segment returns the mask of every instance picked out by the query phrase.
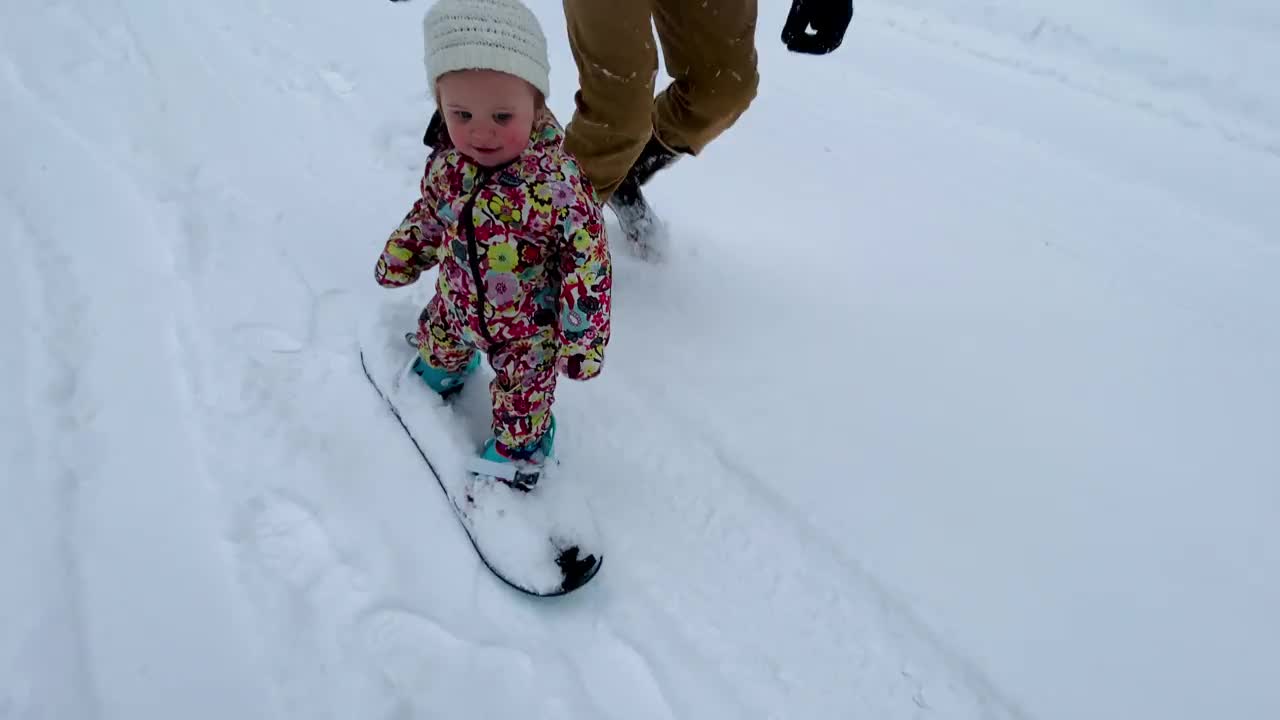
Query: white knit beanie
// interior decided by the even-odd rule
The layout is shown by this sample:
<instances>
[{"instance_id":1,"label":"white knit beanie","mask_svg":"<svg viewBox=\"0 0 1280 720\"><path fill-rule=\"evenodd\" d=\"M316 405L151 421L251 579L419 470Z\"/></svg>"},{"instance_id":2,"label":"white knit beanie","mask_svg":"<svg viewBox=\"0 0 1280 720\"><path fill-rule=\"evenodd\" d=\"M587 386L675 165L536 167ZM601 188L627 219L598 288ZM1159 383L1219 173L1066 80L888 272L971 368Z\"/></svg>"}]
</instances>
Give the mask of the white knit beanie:
<instances>
[{"instance_id":1,"label":"white knit beanie","mask_svg":"<svg viewBox=\"0 0 1280 720\"><path fill-rule=\"evenodd\" d=\"M435 81L443 74L454 70L485 69L504 72L524 79L540 91L546 99L550 97L549 63L545 36L534 13L518 0L438 0L427 13L423 21L426 71L434 94Z\"/></svg>"}]
</instances>

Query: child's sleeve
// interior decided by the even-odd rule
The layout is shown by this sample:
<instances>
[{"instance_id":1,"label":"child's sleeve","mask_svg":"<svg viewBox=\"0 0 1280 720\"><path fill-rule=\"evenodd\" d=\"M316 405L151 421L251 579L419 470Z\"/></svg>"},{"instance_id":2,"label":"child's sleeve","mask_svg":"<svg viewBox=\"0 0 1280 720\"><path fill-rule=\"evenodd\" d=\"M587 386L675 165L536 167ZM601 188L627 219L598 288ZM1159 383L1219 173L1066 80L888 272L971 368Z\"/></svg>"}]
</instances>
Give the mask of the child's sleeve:
<instances>
[{"instance_id":1,"label":"child's sleeve","mask_svg":"<svg viewBox=\"0 0 1280 720\"><path fill-rule=\"evenodd\" d=\"M421 195L396 229L391 233L376 264L375 275L379 284L385 287L402 287L416 282L421 273L433 267L437 261L437 250L442 240L444 228L435 215L434 206L434 197L424 179Z\"/></svg>"},{"instance_id":2,"label":"child's sleeve","mask_svg":"<svg viewBox=\"0 0 1280 720\"><path fill-rule=\"evenodd\" d=\"M558 371L574 380L589 380L601 372L605 351L610 335L612 268L601 208L589 186L582 182L576 172L567 173L567 181L573 192L562 194L572 199L563 206L557 203L563 237L560 258L562 282L558 302L559 317L558 332L560 343L557 364Z\"/></svg>"}]
</instances>

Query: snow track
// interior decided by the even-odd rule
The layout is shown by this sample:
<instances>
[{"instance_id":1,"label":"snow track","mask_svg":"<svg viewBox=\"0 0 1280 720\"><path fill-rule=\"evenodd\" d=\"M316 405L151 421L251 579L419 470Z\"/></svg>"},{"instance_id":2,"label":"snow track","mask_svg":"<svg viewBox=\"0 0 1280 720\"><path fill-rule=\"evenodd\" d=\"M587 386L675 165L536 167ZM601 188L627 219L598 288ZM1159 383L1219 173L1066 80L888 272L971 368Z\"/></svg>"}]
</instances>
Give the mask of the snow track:
<instances>
[{"instance_id":1,"label":"snow track","mask_svg":"<svg viewBox=\"0 0 1280 720\"><path fill-rule=\"evenodd\" d=\"M1131 37L1105 21L1114 4L1057 9L992 0L965 11L911 0L861 10L846 46L830 58L798 58L777 48L778 7L761 15L762 95L738 127L698 160L677 164L650 193L674 232L668 262L656 266L617 256L615 336L600 380L559 387L561 473L581 481L604 535L607 564L590 587L551 602L532 601L503 587L480 565L435 483L359 370L355 324L390 298L425 300L426 284L392 292L374 286L373 260L415 195L426 116L418 23L424 4L240 0L198 5L52 0L0 9L0 338L0 506L0 718L274 718L408 720L437 717L1000 719L1274 717L1280 698L1266 679L1280 634L1272 609L1280 602L1279 474L1280 211L1274 203L1280 106L1255 73L1275 64L1273 12L1248 0L1232 0L1184 55L1190 17L1162 11L1160 31ZM558 3L533 2L552 42L553 109L567 119L575 80ZM1123 15L1139 25L1146 6L1130 0Z\"/></svg>"},{"instance_id":2,"label":"snow track","mask_svg":"<svg viewBox=\"0 0 1280 720\"><path fill-rule=\"evenodd\" d=\"M1047 0L988 0L960 5L936 0L894 0L859 10L860 20L1024 74L1105 100L1127 110L1156 116L1193 132L1209 132L1230 143L1252 151L1280 157L1280 96L1270 90L1257 59L1273 52L1280 12L1265 0L1227 0L1213 7L1158 0L1132 0L1122 3L1081 2L1065 7Z\"/></svg>"},{"instance_id":3,"label":"snow track","mask_svg":"<svg viewBox=\"0 0 1280 720\"><path fill-rule=\"evenodd\" d=\"M43 564L53 616L71 618L54 633L56 658L71 669L70 681L80 692L33 698L18 709L56 717L105 715L143 717L178 701L200 705L187 710L189 716L212 717L227 712L252 714L265 700L245 656L241 592L231 583L230 557L218 540L221 513L215 488L205 470L201 418L194 403L203 348L187 285L178 278L191 251L164 202L131 172L137 164L83 129L84 116L66 111L57 88L42 83L46 68L5 63L6 97L18 100L6 117L16 138L40 138L45 153L15 153L21 169L5 186L5 197L22 208L13 256L39 301L28 316L37 324L26 334L38 350L27 356L44 390L26 400L26 416L35 419L34 437L53 495L47 516L61 562ZM46 10L86 35L86 44L121 42L121 63L132 73L138 48L126 26L95 34L64 7ZM87 74L105 76L120 68L106 58L71 66ZM214 673L197 673L197 661L219 669Z\"/></svg>"},{"instance_id":4,"label":"snow track","mask_svg":"<svg viewBox=\"0 0 1280 720\"><path fill-rule=\"evenodd\" d=\"M31 535L18 523L5 523L0 531L0 560L16 573L7 583L10 602L40 610L6 625L0 643L7 653L0 657L0 677L12 678L0 697L0 716L49 718L85 715L94 707L94 691L86 664L85 623L81 577L81 550L75 530L81 482L78 466L83 462L64 450L66 438L76 439L85 406L78 390L79 374L67 349L69 333L82 329L76 314L83 304L77 293L54 293L44 277L54 278L64 261L54 248L40 260L30 255L35 234L19 212L9 207L15 222L4 234L13 241L4 249L10 274L3 286L16 292L4 304L19 311L10 317L22 320L23 327L4 327L4 333L21 352L5 351L3 372L25 390L21 402L9 402L5 426L18 432L8 433L4 455L12 460L0 489L11 504L29 509L31 516L49 519Z\"/></svg>"}]
</instances>

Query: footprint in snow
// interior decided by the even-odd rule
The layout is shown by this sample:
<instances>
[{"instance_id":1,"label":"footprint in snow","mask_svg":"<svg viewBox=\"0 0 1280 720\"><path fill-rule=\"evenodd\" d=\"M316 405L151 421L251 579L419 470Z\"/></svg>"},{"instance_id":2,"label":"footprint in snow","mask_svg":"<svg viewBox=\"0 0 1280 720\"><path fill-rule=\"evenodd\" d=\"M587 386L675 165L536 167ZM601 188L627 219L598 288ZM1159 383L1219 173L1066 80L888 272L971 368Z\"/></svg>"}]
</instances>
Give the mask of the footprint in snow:
<instances>
[{"instance_id":1,"label":"footprint in snow","mask_svg":"<svg viewBox=\"0 0 1280 720\"><path fill-rule=\"evenodd\" d=\"M340 98L344 98L350 95L355 89L355 83L351 81L348 77L334 67L330 66L319 71L319 76L335 96Z\"/></svg>"}]
</instances>

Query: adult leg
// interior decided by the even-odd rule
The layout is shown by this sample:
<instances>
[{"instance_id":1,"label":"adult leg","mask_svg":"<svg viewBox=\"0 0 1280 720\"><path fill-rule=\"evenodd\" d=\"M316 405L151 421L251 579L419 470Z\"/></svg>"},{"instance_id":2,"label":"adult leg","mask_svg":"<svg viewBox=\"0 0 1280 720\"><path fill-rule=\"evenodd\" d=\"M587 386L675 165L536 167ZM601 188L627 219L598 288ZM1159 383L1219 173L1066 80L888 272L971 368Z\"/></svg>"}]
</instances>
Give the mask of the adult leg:
<instances>
[{"instance_id":1,"label":"adult leg","mask_svg":"<svg viewBox=\"0 0 1280 720\"><path fill-rule=\"evenodd\" d=\"M611 205L620 218L625 235L644 257L650 256L665 236L641 189L651 177L686 154L696 155L737 120L754 99L758 86L757 57L754 40L757 17L757 0L722 0L710 2L688 2L684 0L652 0L654 21L660 39L667 71L673 80L653 103L653 133L623 181L614 189Z\"/></svg>"},{"instance_id":2,"label":"adult leg","mask_svg":"<svg viewBox=\"0 0 1280 720\"><path fill-rule=\"evenodd\" d=\"M709 2L690 2L686 0L653 0L653 16L668 73L674 80L658 97L654 106L654 125L657 137L669 150L696 155L737 121L756 97L759 81L755 36L758 13L757 0L724 0Z\"/></svg>"},{"instance_id":3,"label":"adult leg","mask_svg":"<svg viewBox=\"0 0 1280 720\"><path fill-rule=\"evenodd\" d=\"M651 136L655 77L658 64L657 51L652 29L650 0L563 0L569 43L579 72L579 88L575 94L575 111L566 128L566 148L576 157L602 202L607 202L627 174Z\"/></svg>"}]
</instances>

